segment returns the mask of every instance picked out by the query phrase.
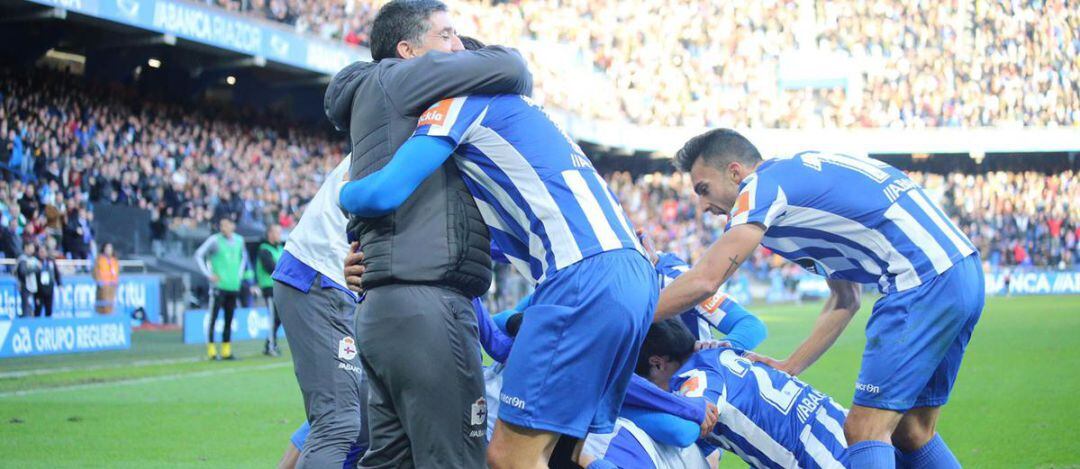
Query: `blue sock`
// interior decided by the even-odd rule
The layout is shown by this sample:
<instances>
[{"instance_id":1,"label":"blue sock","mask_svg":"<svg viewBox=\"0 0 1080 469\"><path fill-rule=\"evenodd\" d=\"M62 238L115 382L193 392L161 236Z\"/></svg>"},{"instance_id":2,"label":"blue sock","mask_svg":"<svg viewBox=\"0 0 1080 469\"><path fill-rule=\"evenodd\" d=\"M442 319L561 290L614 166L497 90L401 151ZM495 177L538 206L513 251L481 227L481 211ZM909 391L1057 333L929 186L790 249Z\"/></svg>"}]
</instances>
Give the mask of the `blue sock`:
<instances>
[{"instance_id":1,"label":"blue sock","mask_svg":"<svg viewBox=\"0 0 1080 469\"><path fill-rule=\"evenodd\" d=\"M937 433L933 438L921 448L910 453L904 453L903 456L906 467L914 468L941 469L960 469L961 465L942 438Z\"/></svg>"},{"instance_id":2,"label":"blue sock","mask_svg":"<svg viewBox=\"0 0 1080 469\"><path fill-rule=\"evenodd\" d=\"M896 458L894 446L878 441L863 441L850 446L845 453L845 466L854 469L894 469L896 466Z\"/></svg>"}]
</instances>

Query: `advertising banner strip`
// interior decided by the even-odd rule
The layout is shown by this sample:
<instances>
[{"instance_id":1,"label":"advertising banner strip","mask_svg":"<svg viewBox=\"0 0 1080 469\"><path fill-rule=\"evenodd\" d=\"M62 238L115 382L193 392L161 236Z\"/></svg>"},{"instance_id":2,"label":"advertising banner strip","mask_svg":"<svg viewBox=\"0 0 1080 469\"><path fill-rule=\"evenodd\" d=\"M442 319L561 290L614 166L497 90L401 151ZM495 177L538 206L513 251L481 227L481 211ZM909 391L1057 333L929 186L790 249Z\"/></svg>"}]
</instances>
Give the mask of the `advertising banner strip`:
<instances>
[{"instance_id":1,"label":"advertising banner strip","mask_svg":"<svg viewBox=\"0 0 1080 469\"><path fill-rule=\"evenodd\" d=\"M127 316L137 308L142 308L146 314L146 322L161 324L161 276L149 274L121 275L116 297L115 312ZM97 285L88 274L62 276L62 284L54 287L53 318L87 318L96 316L95 307ZM16 279L9 275L0 276L0 320L17 318L21 306L19 288Z\"/></svg>"},{"instance_id":2,"label":"advertising banner strip","mask_svg":"<svg viewBox=\"0 0 1080 469\"><path fill-rule=\"evenodd\" d=\"M131 345L131 328L129 319L119 315L88 318L45 318L9 320L0 320L0 358L4 358L67 353L81 353L111 350L122 350L129 349Z\"/></svg>"},{"instance_id":3,"label":"advertising banner strip","mask_svg":"<svg viewBox=\"0 0 1080 469\"><path fill-rule=\"evenodd\" d=\"M249 308L238 308L235 312L232 326L231 341L245 340L266 339L272 325L270 315L265 307ZM184 314L183 333L183 339L185 344L206 343L208 338L207 330L209 326L209 313L205 310L189 310ZM221 334L224 329L224 315L222 311L219 315L215 330L215 342L221 342ZM278 337L284 337L283 329L278 332Z\"/></svg>"}]
</instances>

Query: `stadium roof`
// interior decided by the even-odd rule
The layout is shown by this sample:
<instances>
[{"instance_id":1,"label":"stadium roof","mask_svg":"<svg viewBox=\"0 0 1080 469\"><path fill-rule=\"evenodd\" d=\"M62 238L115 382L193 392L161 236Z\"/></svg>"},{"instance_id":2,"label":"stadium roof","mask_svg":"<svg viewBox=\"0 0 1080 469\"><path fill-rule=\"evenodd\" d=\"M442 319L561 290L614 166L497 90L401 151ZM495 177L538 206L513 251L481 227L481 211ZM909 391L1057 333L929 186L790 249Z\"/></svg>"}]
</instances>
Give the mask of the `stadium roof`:
<instances>
[{"instance_id":1,"label":"stadium roof","mask_svg":"<svg viewBox=\"0 0 1080 469\"><path fill-rule=\"evenodd\" d=\"M75 48L93 48L155 46L173 46L227 59L239 66L261 67L304 77L332 75L349 63L359 60L370 60L370 52L366 49L298 33L283 25L192 2L180 0L36 0L28 1L0 0L0 10L6 27L35 27L43 22L61 21L76 28L64 27L62 41Z\"/></svg>"}]
</instances>

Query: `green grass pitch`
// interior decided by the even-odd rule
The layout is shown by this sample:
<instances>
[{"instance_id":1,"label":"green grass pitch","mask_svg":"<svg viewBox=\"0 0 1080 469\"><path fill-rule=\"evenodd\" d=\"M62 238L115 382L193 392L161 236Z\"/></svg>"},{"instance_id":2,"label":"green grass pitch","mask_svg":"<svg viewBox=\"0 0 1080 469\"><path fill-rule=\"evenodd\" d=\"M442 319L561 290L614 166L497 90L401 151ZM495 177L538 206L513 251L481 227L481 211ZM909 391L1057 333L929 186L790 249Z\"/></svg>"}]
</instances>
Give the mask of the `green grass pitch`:
<instances>
[{"instance_id":1,"label":"green grass pitch","mask_svg":"<svg viewBox=\"0 0 1080 469\"><path fill-rule=\"evenodd\" d=\"M0 467L32 468L37 467L273 467L304 414L289 358L270 359L260 356L261 342L238 343L239 362L202 362L203 346L182 346L178 332L137 332L131 351L4 360L0 364ZM1080 296L993 298L976 330L950 404L944 409L940 431L967 468L1080 467L1080 315ZM870 310L868 304L831 351L802 377L846 405L850 403L863 340L862 329ZM769 326L770 335L760 352L783 357L808 333L820 304L753 308ZM737 458L727 457L723 467L743 467Z\"/></svg>"}]
</instances>

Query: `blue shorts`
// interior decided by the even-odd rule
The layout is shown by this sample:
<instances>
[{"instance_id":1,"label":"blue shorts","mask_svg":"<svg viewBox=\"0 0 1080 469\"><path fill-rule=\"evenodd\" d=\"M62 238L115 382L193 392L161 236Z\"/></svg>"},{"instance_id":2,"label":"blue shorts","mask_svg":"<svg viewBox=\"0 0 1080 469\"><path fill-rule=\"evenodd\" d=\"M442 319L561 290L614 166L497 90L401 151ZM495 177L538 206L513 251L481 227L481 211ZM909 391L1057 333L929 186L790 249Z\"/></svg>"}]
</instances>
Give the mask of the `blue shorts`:
<instances>
[{"instance_id":1,"label":"blue shorts","mask_svg":"<svg viewBox=\"0 0 1080 469\"><path fill-rule=\"evenodd\" d=\"M506 364L498 416L501 421L521 427L558 433L578 438L590 433L607 433L612 431L643 341L653 316L658 296L658 279L649 261L635 250L618 250L595 255L561 270L539 286L525 312L524 319Z\"/></svg>"},{"instance_id":2,"label":"blue shorts","mask_svg":"<svg viewBox=\"0 0 1080 469\"><path fill-rule=\"evenodd\" d=\"M937 277L913 289L886 295L876 302L866 328L866 345L853 401L856 405L903 412L915 407L937 407L946 403L956 378L964 352L984 306L984 278L978 254L973 254L961 260Z\"/></svg>"}]
</instances>

